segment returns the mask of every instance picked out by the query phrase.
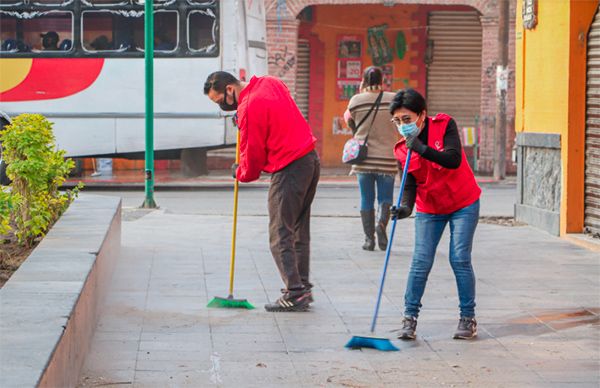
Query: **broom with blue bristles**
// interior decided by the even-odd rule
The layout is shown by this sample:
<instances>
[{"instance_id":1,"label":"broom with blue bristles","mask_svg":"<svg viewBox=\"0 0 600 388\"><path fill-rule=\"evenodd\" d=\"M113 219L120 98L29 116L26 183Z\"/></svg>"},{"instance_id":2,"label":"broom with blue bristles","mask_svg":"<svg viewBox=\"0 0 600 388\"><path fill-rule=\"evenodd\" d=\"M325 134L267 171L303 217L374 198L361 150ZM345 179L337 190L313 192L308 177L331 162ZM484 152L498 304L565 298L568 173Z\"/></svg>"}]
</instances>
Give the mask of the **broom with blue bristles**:
<instances>
[{"instance_id":1,"label":"broom with blue bristles","mask_svg":"<svg viewBox=\"0 0 600 388\"><path fill-rule=\"evenodd\" d=\"M355 336L344 346L353 349L368 348L372 348L383 351L398 351L399 349L391 343L390 339L370 336ZM388 242L382 275L374 314L371 325L370 332L372 336L374 334L384 285L390 256L393 239L397 222L397 218L394 218ZM410 160L412 151L409 149L407 153L406 162L403 171L398 199L396 207L399 208L401 205Z\"/></svg>"},{"instance_id":2,"label":"broom with blue bristles","mask_svg":"<svg viewBox=\"0 0 600 388\"><path fill-rule=\"evenodd\" d=\"M231 252L230 264L229 283L229 294L227 298L219 297L215 297L208 303L207 307L234 308L241 308L252 309L256 308L245 299L236 299L233 297L235 262L236 240L237 221L238 199L239 182L236 176L234 183L234 198L233 221L232 233ZM235 162L238 166L240 157L240 133L238 129L237 135L236 156Z\"/></svg>"}]
</instances>

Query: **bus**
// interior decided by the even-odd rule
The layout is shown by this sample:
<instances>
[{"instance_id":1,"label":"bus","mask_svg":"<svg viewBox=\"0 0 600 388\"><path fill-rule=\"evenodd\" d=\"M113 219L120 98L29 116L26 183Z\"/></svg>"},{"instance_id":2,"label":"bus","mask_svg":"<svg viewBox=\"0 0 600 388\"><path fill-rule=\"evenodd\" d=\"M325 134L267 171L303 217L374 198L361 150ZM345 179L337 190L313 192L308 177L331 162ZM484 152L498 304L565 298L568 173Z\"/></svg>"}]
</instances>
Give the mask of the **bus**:
<instances>
[{"instance_id":1,"label":"bus","mask_svg":"<svg viewBox=\"0 0 600 388\"><path fill-rule=\"evenodd\" d=\"M40 113L53 122L57 145L71 157L115 157L140 158L144 150L144 0L0 0L0 110L9 116L25 113ZM235 145L235 130L232 123L203 93L203 84L209 74L217 70L229 71L243 80L255 75L266 75L267 69L265 9L262 0L154 0L154 7L154 100L155 154L157 158L177 158L183 149L216 149Z\"/></svg>"}]
</instances>

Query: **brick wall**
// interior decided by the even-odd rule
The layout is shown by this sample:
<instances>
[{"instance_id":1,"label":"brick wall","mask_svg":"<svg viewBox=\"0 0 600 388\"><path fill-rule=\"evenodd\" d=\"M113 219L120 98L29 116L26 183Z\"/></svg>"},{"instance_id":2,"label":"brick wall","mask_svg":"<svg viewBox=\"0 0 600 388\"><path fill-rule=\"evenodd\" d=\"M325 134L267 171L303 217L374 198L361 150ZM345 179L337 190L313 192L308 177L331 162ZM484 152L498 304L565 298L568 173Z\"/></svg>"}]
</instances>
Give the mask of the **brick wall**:
<instances>
[{"instance_id":1,"label":"brick wall","mask_svg":"<svg viewBox=\"0 0 600 388\"><path fill-rule=\"evenodd\" d=\"M289 20L281 20L274 23L272 21L267 23L268 62L268 71L270 75L277 76L285 82L293 95L295 95L296 74L295 67L299 21L295 19Z\"/></svg>"}]
</instances>

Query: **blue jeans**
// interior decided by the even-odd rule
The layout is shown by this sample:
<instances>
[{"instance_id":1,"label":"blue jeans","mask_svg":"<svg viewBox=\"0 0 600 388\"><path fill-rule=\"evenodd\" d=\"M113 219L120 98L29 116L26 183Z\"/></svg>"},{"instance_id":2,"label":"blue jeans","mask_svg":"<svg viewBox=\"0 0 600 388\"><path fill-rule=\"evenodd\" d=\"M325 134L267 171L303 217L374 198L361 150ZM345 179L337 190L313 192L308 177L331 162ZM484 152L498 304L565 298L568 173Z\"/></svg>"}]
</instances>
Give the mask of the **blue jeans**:
<instances>
[{"instance_id":1,"label":"blue jeans","mask_svg":"<svg viewBox=\"0 0 600 388\"><path fill-rule=\"evenodd\" d=\"M376 173L357 173L358 182L361 195L360 211L374 210L375 192L375 185L377 188L377 198L380 205L384 203L393 204L393 196L395 176L393 175L387 175Z\"/></svg>"},{"instance_id":2,"label":"blue jeans","mask_svg":"<svg viewBox=\"0 0 600 388\"><path fill-rule=\"evenodd\" d=\"M473 238L478 221L480 204L478 199L476 202L451 214L443 215L416 213L415 230L415 247L405 295L405 316L418 317L419 311L422 306L421 301L429 274L433 264L435 253L443 232L447 223L450 223L450 245L449 258L456 280L459 298L460 315L464 317L475 317L475 278L471 262L471 255Z\"/></svg>"}]
</instances>

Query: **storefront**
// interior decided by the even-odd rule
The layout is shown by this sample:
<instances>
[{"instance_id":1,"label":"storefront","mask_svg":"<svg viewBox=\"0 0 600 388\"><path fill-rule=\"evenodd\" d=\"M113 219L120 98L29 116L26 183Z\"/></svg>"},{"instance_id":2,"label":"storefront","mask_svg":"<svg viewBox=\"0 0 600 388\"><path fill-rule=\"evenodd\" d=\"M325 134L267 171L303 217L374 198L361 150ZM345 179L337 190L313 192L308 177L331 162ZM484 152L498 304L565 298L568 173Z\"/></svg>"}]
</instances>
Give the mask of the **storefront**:
<instances>
[{"instance_id":1,"label":"storefront","mask_svg":"<svg viewBox=\"0 0 600 388\"><path fill-rule=\"evenodd\" d=\"M427 96L430 114L445 112L455 117L463 133L472 165L477 166L480 173L490 173L493 165L493 140L495 116L495 60L497 53L497 8L484 1L436 1L423 4L410 0L402 3L366 1L362 4L349 4L341 0L321 4L317 1L267 1L267 37L270 74L280 77L287 83L317 136L319 151L324 165L330 167L341 166L341 148L351 134L341 118L349 100L357 92L363 69L374 64L383 68L385 75L384 87L392 92L405 87L413 87ZM509 89L509 117L507 121L507 154L510 158L514 135L514 103ZM513 164L508 160L509 172L514 170ZM509 81L509 88L513 91L514 83Z\"/></svg>"}]
</instances>

